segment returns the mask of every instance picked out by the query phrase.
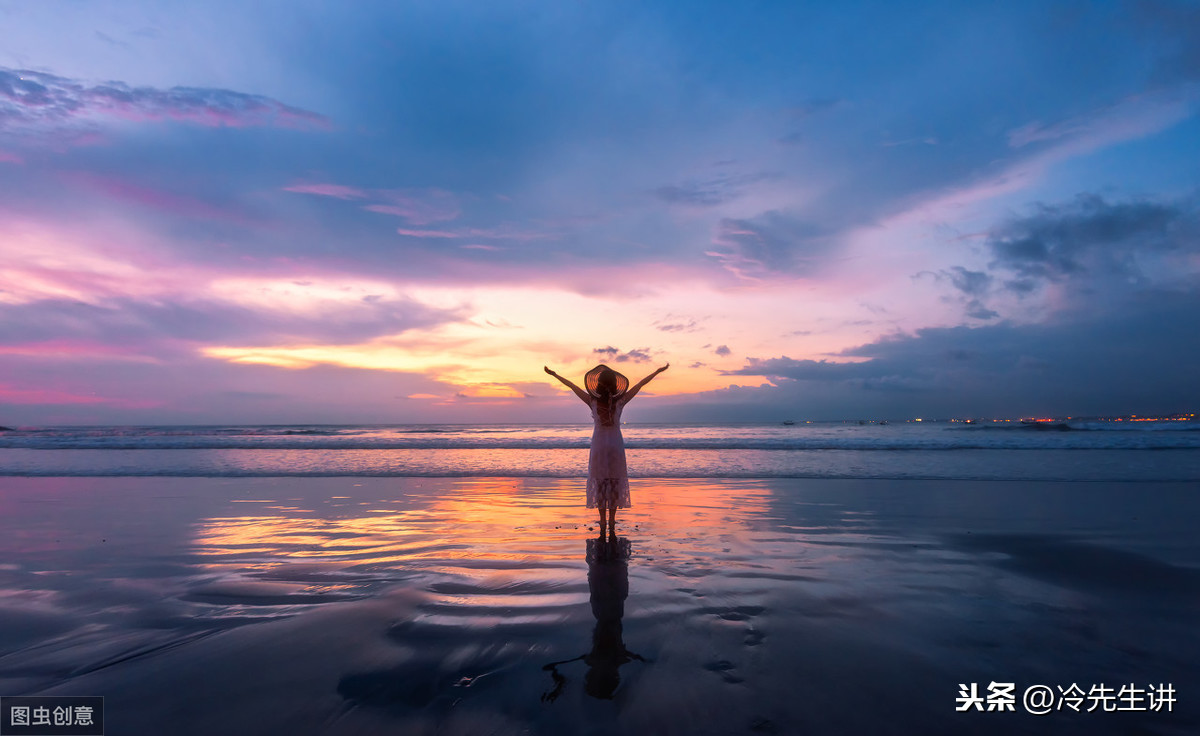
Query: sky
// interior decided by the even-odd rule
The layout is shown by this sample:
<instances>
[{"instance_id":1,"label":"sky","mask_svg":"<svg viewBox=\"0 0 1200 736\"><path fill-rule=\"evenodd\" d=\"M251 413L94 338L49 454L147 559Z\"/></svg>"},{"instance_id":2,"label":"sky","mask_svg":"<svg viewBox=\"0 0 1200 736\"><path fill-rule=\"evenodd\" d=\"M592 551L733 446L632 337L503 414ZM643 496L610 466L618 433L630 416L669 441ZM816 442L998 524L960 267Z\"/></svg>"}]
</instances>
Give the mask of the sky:
<instances>
[{"instance_id":1,"label":"sky","mask_svg":"<svg viewBox=\"0 0 1200 736\"><path fill-rule=\"evenodd\" d=\"M626 418L632 421L765 421L865 417L1068 416L1195 411L1200 398L1200 3L1175 1L958 3L604 2L107 2L0 2L0 425L492 422L587 421L586 411L542 367L576 378L601 361L636 379L669 362Z\"/></svg>"}]
</instances>

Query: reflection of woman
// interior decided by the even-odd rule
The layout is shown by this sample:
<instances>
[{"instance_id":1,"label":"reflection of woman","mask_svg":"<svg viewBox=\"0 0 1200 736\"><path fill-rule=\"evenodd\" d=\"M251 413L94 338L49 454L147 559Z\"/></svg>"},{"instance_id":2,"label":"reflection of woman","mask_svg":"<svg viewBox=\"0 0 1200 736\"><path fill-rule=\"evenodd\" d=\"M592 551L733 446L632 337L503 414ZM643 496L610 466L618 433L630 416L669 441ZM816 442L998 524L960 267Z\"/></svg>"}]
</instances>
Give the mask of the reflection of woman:
<instances>
[{"instance_id":1,"label":"reflection of woman","mask_svg":"<svg viewBox=\"0 0 1200 736\"><path fill-rule=\"evenodd\" d=\"M543 669L550 671L555 683L554 688L541 697L546 701L553 701L562 691L567 678L557 671L559 665L582 660L589 668L584 678L585 692L593 697L611 700L620 682L619 668L632 660L645 661L643 657L626 649L622 635L622 622L625 600L628 595L628 560L632 551L628 538L602 537L587 540L587 561L591 608L596 621L590 652L575 658L545 665Z\"/></svg>"},{"instance_id":2,"label":"reflection of woman","mask_svg":"<svg viewBox=\"0 0 1200 736\"><path fill-rule=\"evenodd\" d=\"M622 409L649 381L668 368L669 364L656 370L631 388L626 377L605 365L598 365L585 375L586 392L546 366L545 371L566 385L591 408L594 424L589 459L589 469L586 492L587 508L599 508L601 533L605 530L605 510L608 510L607 523L610 534L615 535L615 512L618 507L625 508L631 505L626 461L620 422Z\"/></svg>"}]
</instances>

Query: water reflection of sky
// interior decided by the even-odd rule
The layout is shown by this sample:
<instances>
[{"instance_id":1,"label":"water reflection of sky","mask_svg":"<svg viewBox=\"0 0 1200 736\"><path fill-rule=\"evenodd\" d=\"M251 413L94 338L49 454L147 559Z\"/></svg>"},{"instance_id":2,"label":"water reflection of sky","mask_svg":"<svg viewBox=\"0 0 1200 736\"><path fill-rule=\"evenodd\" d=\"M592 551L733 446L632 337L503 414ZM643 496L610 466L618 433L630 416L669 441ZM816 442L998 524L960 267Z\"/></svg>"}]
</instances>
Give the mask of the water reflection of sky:
<instances>
[{"instance_id":1,"label":"water reflection of sky","mask_svg":"<svg viewBox=\"0 0 1200 736\"><path fill-rule=\"evenodd\" d=\"M629 448L630 475L642 478L686 478L701 481L714 478L945 479L1003 480L1171 481L1200 479L1200 449L1192 447L1200 433L1160 433L1187 446L1174 449L1053 448L989 449L975 447L928 449L841 449L820 447L809 449L669 449ZM586 465L587 448L568 449L493 448L489 449L106 449L0 449L0 466L10 473L23 476L296 477L541 477L567 479L577 477Z\"/></svg>"},{"instance_id":2,"label":"water reflection of sky","mask_svg":"<svg viewBox=\"0 0 1200 736\"><path fill-rule=\"evenodd\" d=\"M1196 690L1194 612L1200 609L1200 549L1190 527L1200 501L1186 484L1060 484L746 480L728 481L641 480L634 485L634 505L617 519L630 554L598 610L593 513L583 507L580 481L560 479L398 479L394 478L218 479L5 479L0 574L0 677L6 693L73 692L108 695L112 717L134 729L155 727L156 711L133 703L154 694L178 710L178 688L188 679L252 720L302 697L340 732L370 732L495 721L548 733L576 728L580 718L603 718L619 732L652 732L667 702L688 710L677 732L820 727L825 712L846 711L861 729L887 724L862 699L906 711L899 719L916 727L951 712L958 680L1005 678L1036 682L1164 680ZM291 690L244 703L229 693L286 666ZM620 672L610 694L619 711L606 712L586 674L610 659ZM612 589L626 590L614 626Z\"/></svg>"}]
</instances>

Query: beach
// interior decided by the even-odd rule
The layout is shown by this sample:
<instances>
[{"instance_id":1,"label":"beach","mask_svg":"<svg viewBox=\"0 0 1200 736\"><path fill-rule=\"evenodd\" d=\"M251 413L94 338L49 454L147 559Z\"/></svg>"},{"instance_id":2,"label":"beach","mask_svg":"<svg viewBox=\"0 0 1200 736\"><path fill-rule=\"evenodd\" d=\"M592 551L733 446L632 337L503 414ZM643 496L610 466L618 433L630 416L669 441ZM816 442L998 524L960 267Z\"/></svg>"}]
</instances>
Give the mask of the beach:
<instances>
[{"instance_id":1,"label":"beach","mask_svg":"<svg viewBox=\"0 0 1200 736\"><path fill-rule=\"evenodd\" d=\"M578 478L298 477L7 477L3 478L0 583L0 695L104 695L107 733L408 734L1112 733L1185 734L1199 730L1196 615L1200 610L1200 543L1193 532L1200 499L1194 482L1102 482L789 478L639 478L633 482L634 507L618 514L617 541L601 541ZM1029 686L1067 687L1171 685L1176 702L1088 702L1032 716L1021 700ZM982 697L992 682L1014 684L1015 709L958 711L961 685L976 684Z\"/></svg>"},{"instance_id":2,"label":"beach","mask_svg":"<svg viewBox=\"0 0 1200 736\"><path fill-rule=\"evenodd\" d=\"M0 736L1200 736L1200 0L891 3L471 2L0 1L0 520Z\"/></svg>"}]
</instances>

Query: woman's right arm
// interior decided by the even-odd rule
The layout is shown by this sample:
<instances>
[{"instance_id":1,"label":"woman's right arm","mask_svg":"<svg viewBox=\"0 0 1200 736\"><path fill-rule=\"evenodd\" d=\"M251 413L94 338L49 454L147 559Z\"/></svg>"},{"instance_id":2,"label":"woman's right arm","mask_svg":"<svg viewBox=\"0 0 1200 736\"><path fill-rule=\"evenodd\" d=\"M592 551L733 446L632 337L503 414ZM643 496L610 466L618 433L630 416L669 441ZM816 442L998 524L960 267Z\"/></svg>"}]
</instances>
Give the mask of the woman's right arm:
<instances>
[{"instance_id":1,"label":"woman's right arm","mask_svg":"<svg viewBox=\"0 0 1200 736\"><path fill-rule=\"evenodd\" d=\"M545 372L554 377L571 389L584 403L590 404L592 399L588 393L577 386L569 380L558 374L549 368L544 366Z\"/></svg>"},{"instance_id":2,"label":"woman's right arm","mask_svg":"<svg viewBox=\"0 0 1200 736\"><path fill-rule=\"evenodd\" d=\"M626 392L622 398L626 403L632 399L643 387L659 374L669 368L669 363L656 370L644 378Z\"/></svg>"}]
</instances>

